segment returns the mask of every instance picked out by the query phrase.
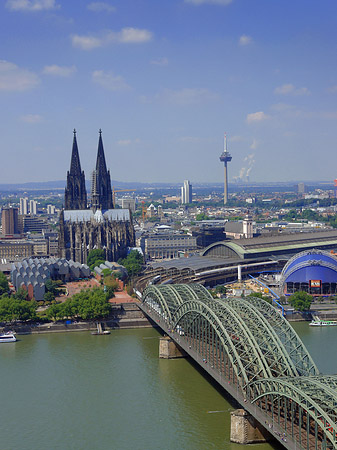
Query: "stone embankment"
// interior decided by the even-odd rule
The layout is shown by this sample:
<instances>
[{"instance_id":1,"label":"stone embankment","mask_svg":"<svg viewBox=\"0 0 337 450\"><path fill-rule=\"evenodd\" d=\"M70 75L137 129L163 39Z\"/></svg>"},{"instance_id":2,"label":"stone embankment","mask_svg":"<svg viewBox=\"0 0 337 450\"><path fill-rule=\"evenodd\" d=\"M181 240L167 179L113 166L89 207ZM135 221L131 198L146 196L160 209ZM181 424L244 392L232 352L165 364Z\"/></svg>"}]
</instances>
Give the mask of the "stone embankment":
<instances>
[{"instance_id":1,"label":"stone embankment","mask_svg":"<svg viewBox=\"0 0 337 450\"><path fill-rule=\"evenodd\" d=\"M149 327L153 326L138 307L136 303L128 303L115 305L111 315L108 319L98 321L102 324L103 329L128 329ZM39 324L40 323L30 324L17 324L4 327L5 331L10 329L14 331L18 334L38 334L54 332L66 332L85 331L96 330L97 321L61 321Z\"/></svg>"}]
</instances>

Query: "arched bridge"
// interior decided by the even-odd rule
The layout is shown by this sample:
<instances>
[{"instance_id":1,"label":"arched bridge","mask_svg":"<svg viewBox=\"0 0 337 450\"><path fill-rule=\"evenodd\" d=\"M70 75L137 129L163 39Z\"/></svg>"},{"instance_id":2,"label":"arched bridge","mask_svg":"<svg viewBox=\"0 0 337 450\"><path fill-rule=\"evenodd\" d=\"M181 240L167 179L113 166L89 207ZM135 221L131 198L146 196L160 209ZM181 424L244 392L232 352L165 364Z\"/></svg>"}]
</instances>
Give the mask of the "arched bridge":
<instances>
[{"instance_id":1,"label":"arched bridge","mask_svg":"<svg viewBox=\"0 0 337 450\"><path fill-rule=\"evenodd\" d=\"M150 317L227 390L231 395L287 448L292 449L320 450L337 449L337 376L327 376L321 375L306 348L294 330L275 308L259 298L235 298L220 300L214 299L204 287L196 284L178 285L152 286L145 289L142 295L141 309Z\"/></svg>"}]
</instances>

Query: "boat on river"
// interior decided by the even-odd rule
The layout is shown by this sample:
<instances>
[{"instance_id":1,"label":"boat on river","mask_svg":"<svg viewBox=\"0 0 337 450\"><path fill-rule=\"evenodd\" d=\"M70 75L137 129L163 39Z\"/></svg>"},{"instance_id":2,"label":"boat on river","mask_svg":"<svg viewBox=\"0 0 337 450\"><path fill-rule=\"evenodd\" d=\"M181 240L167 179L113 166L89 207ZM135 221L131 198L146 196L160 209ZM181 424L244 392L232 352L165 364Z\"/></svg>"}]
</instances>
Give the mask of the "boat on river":
<instances>
[{"instance_id":1,"label":"boat on river","mask_svg":"<svg viewBox=\"0 0 337 450\"><path fill-rule=\"evenodd\" d=\"M317 316L313 316L313 318L312 322L309 323L309 326L315 326L319 327L326 326L337 326L337 321L333 320L322 320L318 317Z\"/></svg>"},{"instance_id":2,"label":"boat on river","mask_svg":"<svg viewBox=\"0 0 337 450\"><path fill-rule=\"evenodd\" d=\"M0 334L0 343L16 342L17 340L14 332L10 331L3 333Z\"/></svg>"}]
</instances>

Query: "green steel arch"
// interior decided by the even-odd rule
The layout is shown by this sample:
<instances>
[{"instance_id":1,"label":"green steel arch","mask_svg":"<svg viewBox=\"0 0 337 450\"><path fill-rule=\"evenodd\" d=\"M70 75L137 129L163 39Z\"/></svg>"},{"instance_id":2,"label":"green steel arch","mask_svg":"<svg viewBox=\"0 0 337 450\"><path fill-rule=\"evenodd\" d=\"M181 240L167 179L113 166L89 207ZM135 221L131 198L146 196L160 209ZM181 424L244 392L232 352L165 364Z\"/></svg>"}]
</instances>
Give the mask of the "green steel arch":
<instances>
[{"instance_id":1,"label":"green steel arch","mask_svg":"<svg viewBox=\"0 0 337 450\"><path fill-rule=\"evenodd\" d=\"M288 405L285 409L290 417L290 430L286 429L288 435L296 436L303 448L310 448L309 432L311 428L315 437L315 441L322 441L321 449L333 448L337 450L337 376L328 376L322 375L318 376L263 379L255 381L248 386L248 395L252 403L259 404L265 409L267 409L273 420L280 422L280 405ZM298 429L295 433L294 424L298 421ZM284 424L288 423L284 420ZM262 400L265 400L262 405Z\"/></svg>"},{"instance_id":2,"label":"green steel arch","mask_svg":"<svg viewBox=\"0 0 337 450\"><path fill-rule=\"evenodd\" d=\"M259 298L253 297L244 301L249 302L265 317L266 320L274 330L289 356L295 365L298 371L298 375L318 375L319 371L311 356L303 343L297 334L288 322L276 308Z\"/></svg>"},{"instance_id":3,"label":"green steel arch","mask_svg":"<svg viewBox=\"0 0 337 450\"><path fill-rule=\"evenodd\" d=\"M283 344L273 328L257 308L252 305L250 301L239 300L234 298L232 299L227 299L226 303L230 304L242 317L254 334L258 343L258 345L262 352L268 360L270 367L274 374L281 376L297 376L298 372L294 363L291 359ZM267 335L269 339L265 339Z\"/></svg>"}]
</instances>

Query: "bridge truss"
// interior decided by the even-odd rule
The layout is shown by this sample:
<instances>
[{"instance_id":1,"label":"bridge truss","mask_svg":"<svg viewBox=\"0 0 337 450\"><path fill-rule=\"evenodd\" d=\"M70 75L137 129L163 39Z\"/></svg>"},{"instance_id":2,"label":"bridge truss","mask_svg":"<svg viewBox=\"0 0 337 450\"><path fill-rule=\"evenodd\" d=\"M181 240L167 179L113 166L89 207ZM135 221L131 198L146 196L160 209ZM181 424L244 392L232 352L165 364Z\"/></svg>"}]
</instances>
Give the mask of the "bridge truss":
<instances>
[{"instance_id":1,"label":"bridge truss","mask_svg":"<svg viewBox=\"0 0 337 450\"><path fill-rule=\"evenodd\" d=\"M237 392L236 398L247 403L243 406L249 410L254 406L258 420L272 431L277 430L277 438L288 448L298 448L308 450L318 450L337 449L337 376L320 376L319 371L303 343L290 325L273 306L258 298L234 298L222 300L214 299L203 286L196 284L174 284L176 285L150 286L143 291L142 302L153 317L157 317L167 330L178 337L177 341L203 361L209 372L227 381L229 387Z\"/></svg>"}]
</instances>

